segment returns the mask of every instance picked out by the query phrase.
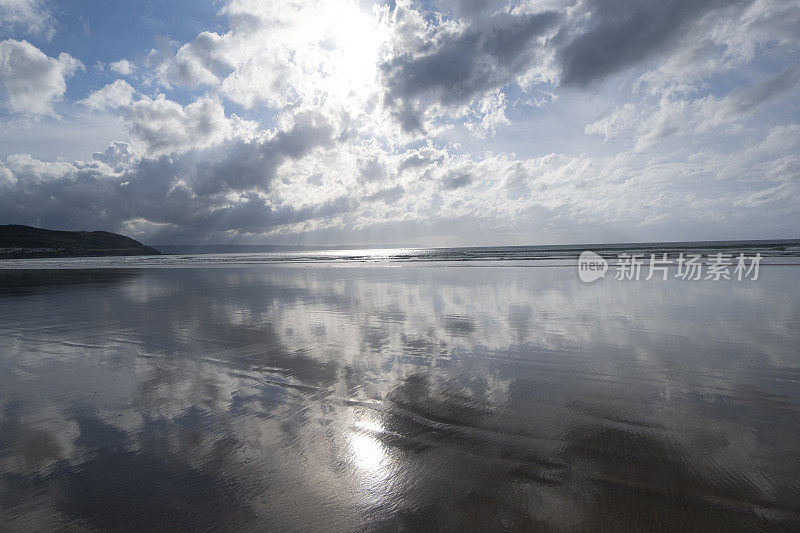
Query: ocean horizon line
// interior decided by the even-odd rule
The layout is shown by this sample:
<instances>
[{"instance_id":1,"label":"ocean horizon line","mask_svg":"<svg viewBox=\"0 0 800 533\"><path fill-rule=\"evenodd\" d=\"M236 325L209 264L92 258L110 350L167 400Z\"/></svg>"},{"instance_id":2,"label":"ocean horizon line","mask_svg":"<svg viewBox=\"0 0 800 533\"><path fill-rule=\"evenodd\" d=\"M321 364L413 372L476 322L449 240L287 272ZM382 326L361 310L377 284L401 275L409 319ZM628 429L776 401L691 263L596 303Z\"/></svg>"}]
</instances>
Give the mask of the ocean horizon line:
<instances>
[{"instance_id":1,"label":"ocean horizon line","mask_svg":"<svg viewBox=\"0 0 800 533\"><path fill-rule=\"evenodd\" d=\"M455 246L411 244L343 244L327 245L305 244L226 244L220 243L198 244L158 244L148 243L147 245L165 253L162 249L168 250L211 249L240 249L251 252L328 251L365 250L466 250L511 249L562 250L580 250L596 248L607 249L637 247L666 247L670 248L695 247L709 248L709 247L766 246L800 245L800 238L782 238L778 239L735 239L676 241L632 241L556 244L476 245ZM216 251L214 252L193 252L196 253L233 253L229 252Z\"/></svg>"}]
</instances>

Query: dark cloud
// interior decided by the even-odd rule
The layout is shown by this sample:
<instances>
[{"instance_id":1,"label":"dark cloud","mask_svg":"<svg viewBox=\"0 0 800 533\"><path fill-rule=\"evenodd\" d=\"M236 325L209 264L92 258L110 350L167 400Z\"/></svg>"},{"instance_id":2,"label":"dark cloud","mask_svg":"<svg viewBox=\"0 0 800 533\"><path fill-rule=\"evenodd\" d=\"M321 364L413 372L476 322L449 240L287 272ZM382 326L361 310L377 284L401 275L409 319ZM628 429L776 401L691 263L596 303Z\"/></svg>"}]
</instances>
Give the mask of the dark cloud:
<instances>
[{"instance_id":1,"label":"dark cloud","mask_svg":"<svg viewBox=\"0 0 800 533\"><path fill-rule=\"evenodd\" d=\"M413 152L407 157L403 159L399 166L399 173L409 169L427 166L434 164L441 164L444 160L444 155L440 152L431 148L427 148L414 152Z\"/></svg>"},{"instance_id":2,"label":"dark cloud","mask_svg":"<svg viewBox=\"0 0 800 533\"><path fill-rule=\"evenodd\" d=\"M407 169L411 168L415 168L420 166L424 166L428 164L428 160L420 155L415 154L408 157L401 162L399 169L401 172Z\"/></svg>"},{"instance_id":3,"label":"dark cloud","mask_svg":"<svg viewBox=\"0 0 800 533\"><path fill-rule=\"evenodd\" d=\"M372 182L381 181L387 178L389 174L385 164L377 158L373 158L363 162L360 166L360 180L367 182Z\"/></svg>"},{"instance_id":4,"label":"dark cloud","mask_svg":"<svg viewBox=\"0 0 800 533\"><path fill-rule=\"evenodd\" d=\"M116 176L110 175L97 163L76 165L68 172L56 173L54 169L42 168L38 178L19 179L13 186L3 188L0 198L0 210L9 222L34 225L57 229L101 229L119 232L129 220L144 219L154 223L182 225L192 223L210 213L216 204L212 199L195 196L186 186L175 183L175 178L188 168L184 161L161 158L157 160L143 160L132 170ZM16 174L15 165L9 165L12 172Z\"/></svg>"},{"instance_id":5,"label":"dark cloud","mask_svg":"<svg viewBox=\"0 0 800 533\"><path fill-rule=\"evenodd\" d=\"M692 23L712 11L731 6L742 6L750 4L752 0L644 0L633 2L626 0L587 0L582 7L588 17L576 17L577 23L563 26L553 41L561 69L561 85L585 86L655 55L680 43Z\"/></svg>"},{"instance_id":6,"label":"dark cloud","mask_svg":"<svg viewBox=\"0 0 800 533\"><path fill-rule=\"evenodd\" d=\"M267 191L277 168L282 162L300 158L316 147L332 143L333 127L316 114L300 114L292 128L263 141L231 141L216 149L150 159L136 159L126 143L116 142L103 152L94 154L94 162L44 163L27 156L12 156L0 165L0 182L0 210L4 215L4 222L26 224L57 229L100 229L123 232L130 221L145 224L151 237L178 235L195 238L226 231L261 234L277 226L333 217L356 207L347 197L334 198L322 203L296 208L284 205L273 205L254 191ZM244 193L238 200L232 201L219 193L228 191Z\"/></svg>"},{"instance_id":7,"label":"dark cloud","mask_svg":"<svg viewBox=\"0 0 800 533\"><path fill-rule=\"evenodd\" d=\"M59 229L101 229L119 232L125 232L126 223L132 220L143 220L156 225L149 233L148 239L170 239L174 236L197 239L217 233L232 231L238 234L251 233L261 234L278 226L331 217L355 209L354 202L346 197L335 198L322 203L298 208L287 206L273 206L253 192L238 201L225 203L212 197L197 196L189 188L172 185L169 176L177 168L165 161L149 162L132 174L123 176L124 182L86 169L78 170L75 174L35 184L28 182L10 190L6 189L0 197L0 209L9 223L19 223Z\"/></svg>"},{"instance_id":8,"label":"dark cloud","mask_svg":"<svg viewBox=\"0 0 800 533\"><path fill-rule=\"evenodd\" d=\"M461 18L468 18L477 16L495 11L504 7L506 3L504 0L443 0L438 3L440 8L446 11L452 12L453 16Z\"/></svg>"},{"instance_id":9,"label":"dark cloud","mask_svg":"<svg viewBox=\"0 0 800 533\"><path fill-rule=\"evenodd\" d=\"M392 204L398 201L404 195L405 191L401 184L394 187L380 190L370 195L369 195L364 199L368 202L383 202L388 204Z\"/></svg>"},{"instance_id":10,"label":"dark cloud","mask_svg":"<svg viewBox=\"0 0 800 533\"><path fill-rule=\"evenodd\" d=\"M384 83L384 100L405 132L424 132L424 112L434 104L450 109L473 103L491 91L503 88L545 60L542 51L553 51L561 85L583 87L676 47L692 36L693 25L708 15L723 17L727 8L739 9L751 4L753 0L646 0L635 2L627 0L586 0L573 6L572 13L551 11L529 14L504 11L501 5L491 0L471 0L466 2L440 1L439 8L452 13L461 26L441 24L425 38L425 45L409 46L381 66ZM551 35L544 46L537 44L536 37Z\"/></svg>"},{"instance_id":11,"label":"dark cloud","mask_svg":"<svg viewBox=\"0 0 800 533\"><path fill-rule=\"evenodd\" d=\"M414 108L413 100L424 97L447 108L465 104L488 91L509 84L522 72L530 67L535 57L531 44L534 39L553 27L561 17L555 12L550 11L536 14L514 15L506 12L472 22L464 31L453 33L443 33L430 48L419 53L407 53L395 57L381 66L385 84L385 101L394 111L404 131L421 130L420 111Z\"/></svg>"},{"instance_id":12,"label":"dark cloud","mask_svg":"<svg viewBox=\"0 0 800 533\"><path fill-rule=\"evenodd\" d=\"M767 80L736 95L731 100L732 108L730 113L745 113L753 109L763 103L766 103L795 87L800 81L800 68L793 65L784 70L782 73Z\"/></svg>"},{"instance_id":13,"label":"dark cloud","mask_svg":"<svg viewBox=\"0 0 800 533\"><path fill-rule=\"evenodd\" d=\"M468 186L473 183L473 176L468 173L458 173L450 172L442 181L442 185L445 190L454 190Z\"/></svg>"},{"instance_id":14,"label":"dark cloud","mask_svg":"<svg viewBox=\"0 0 800 533\"><path fill-rule=\"evenodd\" d=\"M245 199L233 205L218 209L195 221L192 227L202 233L213 231L226 231L233 230L239 233L251 233L260 234L274 227L303 222L310 220L323 219L335 216L353 209L356 204L348 198L343 196L329 200L320 204L308 206L299 209L286 206L274 207L270 205L257 195L248 195Z\"/></svg>"},{"instance_id":15,"label":"dark cloud","mask_svg":"<svg viewBox=\"0 0 800 533\"><path fill-rule=\"evenodd\" d=\"M263 191L267 191L278 167L287 159L298 159L306 155L315 148L331 146L334 142L334 128L325 116L314 112L302 112L297 115L293 126L290 130L280 132L270 139L247 142L238 141L225 144L216 151L221 155L218 161L200 168L193 184L196 191L201 194L214 194L227 189L236 191L257 189Z\"/></svg>"}]
</instances>

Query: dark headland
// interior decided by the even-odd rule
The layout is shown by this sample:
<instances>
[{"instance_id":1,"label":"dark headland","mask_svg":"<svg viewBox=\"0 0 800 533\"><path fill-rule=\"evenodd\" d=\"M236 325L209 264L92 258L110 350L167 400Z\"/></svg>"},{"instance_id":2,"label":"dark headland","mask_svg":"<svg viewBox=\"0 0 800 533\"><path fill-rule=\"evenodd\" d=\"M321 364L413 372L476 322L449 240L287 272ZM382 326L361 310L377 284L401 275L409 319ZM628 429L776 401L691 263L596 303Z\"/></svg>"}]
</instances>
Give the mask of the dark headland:
<instances>
[{"instance_id":1,"label":"dark headland","mask_svg":"<svg viewBox=\"0 0 800 533\"><path fill-rule=\"evenodd\" d=\"M0 225L0 259L7 259L45 257L77 257L110 256L159 255L160 252L126 236L103 231L56 231L21 225Z\"/></svg>"}]
</instances>

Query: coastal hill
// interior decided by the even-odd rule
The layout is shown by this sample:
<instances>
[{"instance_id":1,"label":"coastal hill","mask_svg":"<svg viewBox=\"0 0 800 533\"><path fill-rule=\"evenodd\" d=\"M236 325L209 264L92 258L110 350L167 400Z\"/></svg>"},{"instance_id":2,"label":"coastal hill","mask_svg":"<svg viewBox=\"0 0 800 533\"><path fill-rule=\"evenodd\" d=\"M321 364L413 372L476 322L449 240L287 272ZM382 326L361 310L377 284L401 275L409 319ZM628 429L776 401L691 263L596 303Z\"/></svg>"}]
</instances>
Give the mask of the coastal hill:
<instances>
[{"instance_id":1,"label":"coastal hill","mask_svg":"<svg viewBox=\"0 0 800 533\"><path fill-rule=\"evenodd\" d=\"M48 257L106 256L161 255L158 251L126 236L103 231L56 231L21 225L0 225L0 259Z\"/></svg>"}]
</instances>

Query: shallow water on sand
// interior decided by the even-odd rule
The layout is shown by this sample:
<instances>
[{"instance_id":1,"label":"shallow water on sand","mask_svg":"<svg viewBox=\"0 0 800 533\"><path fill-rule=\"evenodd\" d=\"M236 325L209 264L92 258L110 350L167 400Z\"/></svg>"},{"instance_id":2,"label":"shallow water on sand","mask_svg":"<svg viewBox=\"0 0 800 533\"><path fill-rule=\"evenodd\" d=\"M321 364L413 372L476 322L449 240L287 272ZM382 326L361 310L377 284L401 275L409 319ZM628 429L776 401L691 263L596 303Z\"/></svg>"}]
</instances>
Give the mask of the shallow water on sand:
<instances>
[{"instance_id":1,"label":"shallow water on sand","mask_svg":"<svg viewBox=\"0 0 800 533\"><path fill-rule=\"evenodd\" d=\"M515 530L743 530L800 527L800 266L764 266L758 281L703 282L657 281L580 283L574 268L491 268L426 266L329 268L274 265L232 268L0 271L0 525L3 530L50 530L70 528L313 530L321 531L466 529Z\"/></svg>"}]
</instances>

